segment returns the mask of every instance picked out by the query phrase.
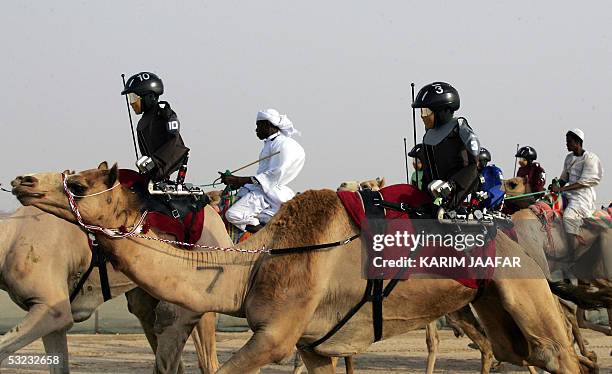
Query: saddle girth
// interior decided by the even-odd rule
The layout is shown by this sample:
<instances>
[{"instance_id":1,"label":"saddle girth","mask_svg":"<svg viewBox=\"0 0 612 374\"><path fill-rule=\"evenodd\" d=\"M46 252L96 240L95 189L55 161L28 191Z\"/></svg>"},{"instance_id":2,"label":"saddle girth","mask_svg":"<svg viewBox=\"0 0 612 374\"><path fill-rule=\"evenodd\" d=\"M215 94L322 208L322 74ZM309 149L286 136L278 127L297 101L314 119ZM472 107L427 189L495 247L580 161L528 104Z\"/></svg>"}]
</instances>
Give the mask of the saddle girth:
<instances>
[{"instance_id":1,"label":"saddle girth","mask_svg":"<svg viewBox=\"0 0 612 374\"><path fill-rule=\"evenodd\" d=\"M112 297L110 290L106 265L107 259L103 252L99 249L99 245L94 235L88 232L88 242L92 255L92 259L88 268L78 281L77 284L70 294L69 300L72 302L76 299L84 284L89 277L94 267L98 267L99 271L101 290L102 288L103 299L105 302L111 299Z\"/></svg>"}]
</instances>

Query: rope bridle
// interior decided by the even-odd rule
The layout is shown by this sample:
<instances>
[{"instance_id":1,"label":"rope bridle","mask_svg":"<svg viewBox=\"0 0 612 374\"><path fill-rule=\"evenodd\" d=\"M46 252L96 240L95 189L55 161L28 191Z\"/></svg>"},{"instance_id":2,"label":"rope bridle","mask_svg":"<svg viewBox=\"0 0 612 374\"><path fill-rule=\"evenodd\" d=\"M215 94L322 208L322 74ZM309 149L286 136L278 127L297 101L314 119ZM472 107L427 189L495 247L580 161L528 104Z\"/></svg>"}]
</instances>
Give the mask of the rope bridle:
<instances>
[{"instance_id":1,"label":"rope bridle","mask_svg":"<svg viewBox=\"0 0 612 374\"><path fill-rule=\"evenodd\" d=\"M117 181L114 185L107 189L102 191L86 195L76 195L70 191L67 185L67 177L65 173L62 173L62 181L64 192L66 193L69 203L69 205L76 218L79 225L89 232L96 233L102 233L112 238L123 238L131 236L140 231L148 213L146 210L142 213L133 226L131 230L126 232L120 229L114 229L104 228L100 226L88 224L83 221L82 217L77 204L74 198L85 198L100 195L109 192L121 184Z\"/></svg>"}]
</instances>

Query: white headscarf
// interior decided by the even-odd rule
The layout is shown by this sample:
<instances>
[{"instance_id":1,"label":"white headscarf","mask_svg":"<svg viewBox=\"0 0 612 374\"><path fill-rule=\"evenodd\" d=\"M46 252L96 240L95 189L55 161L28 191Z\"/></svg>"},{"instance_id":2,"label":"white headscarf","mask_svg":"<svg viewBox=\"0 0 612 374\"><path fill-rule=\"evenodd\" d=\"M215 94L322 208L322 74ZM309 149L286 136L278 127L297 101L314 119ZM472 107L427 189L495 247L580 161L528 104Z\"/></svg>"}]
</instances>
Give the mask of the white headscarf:
<instances>
[{"instance_id":1,"label":"white headscarf","mask_svg":"<svg viewBox=\"0 0 612 374\"><path fill-rule=\"evenodd\" d=\"M266 120L273 124L274 126L278 127L281 132L287 137L291 137L296 134L301 136L301 132L295 129L290 119L285 115L281 115L277 110L273 109L266 109L257 113L257 121L262 120Z\"/></svg>"},{"instance_id":2,"label":"white headscarf","mask_svg":"<svg viewBox=\"0 0 612 374\"><path fill-rule=\"evenodd\" d=\"M584 143L584 133L581 129L577 128L573 128L575 129L571 129L567 132L571 132L581 139Z\"/></svg>"}]
</instances>

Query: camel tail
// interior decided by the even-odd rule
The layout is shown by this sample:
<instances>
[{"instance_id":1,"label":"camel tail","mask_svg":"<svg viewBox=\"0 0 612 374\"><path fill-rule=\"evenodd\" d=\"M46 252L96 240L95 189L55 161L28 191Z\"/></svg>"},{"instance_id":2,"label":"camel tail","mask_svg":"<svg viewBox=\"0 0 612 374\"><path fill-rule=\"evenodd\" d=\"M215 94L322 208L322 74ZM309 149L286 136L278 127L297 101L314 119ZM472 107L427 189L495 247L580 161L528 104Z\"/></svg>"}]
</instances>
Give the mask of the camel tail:
<instances>
[{"instance_id":1,"label":"camel tail","mask_svg":"<svg viewBox=\"0 0 612 374\"><path fill-rule=\"evenodd\" d=\"M561 298L573 302L579 307L586 310L591 310L601 308L612 308L612 289L606 288L599 290L592 290L589 286L581 285L576 286L574 285L559 281L558 282L548 281L551 292Z\"/></svg>"}]
</instances>

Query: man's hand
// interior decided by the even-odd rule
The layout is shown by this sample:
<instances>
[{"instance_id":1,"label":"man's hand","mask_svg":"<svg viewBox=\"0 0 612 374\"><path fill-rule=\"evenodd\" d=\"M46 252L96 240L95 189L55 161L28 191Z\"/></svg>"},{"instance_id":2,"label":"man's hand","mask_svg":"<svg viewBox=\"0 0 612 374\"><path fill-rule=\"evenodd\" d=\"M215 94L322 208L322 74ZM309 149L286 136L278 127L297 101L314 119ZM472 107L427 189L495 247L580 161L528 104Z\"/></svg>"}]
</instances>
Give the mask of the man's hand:
<instances>
[{"instance_id":1,"label":"man's hand","mask_svg":"<svg viewBox=\"0 0 612 374\"><path fill-rule=\"evenodd\" d=\"M251 183L251 178L249 177L242 177L231 175L226 175L220 172L221 176L221 182L233 188L238 188L248 183Z\"/></svg>"},{"instance_id":2,"label":"man's hand","mask_svg":"<svg viewBox=\"0 0 612 374\"><path fill-rule=\"evenodd\" d=\"M561 188L559 184L555 183L554 183L550 185L550 190L555 193L561 192Z\"/></svg>"},{"instance_id":3,"label":"man's hand","mask_svg":"<svg viewBox=\"0 0 612 374\"><path fill-rule=\"evenodd\" d=\"M550 187L549 185L549 190L555 193L557 193L563 191L562 184L564 184L559 179L555 178L552 181Z\"/></svg>"}]
</instances>

